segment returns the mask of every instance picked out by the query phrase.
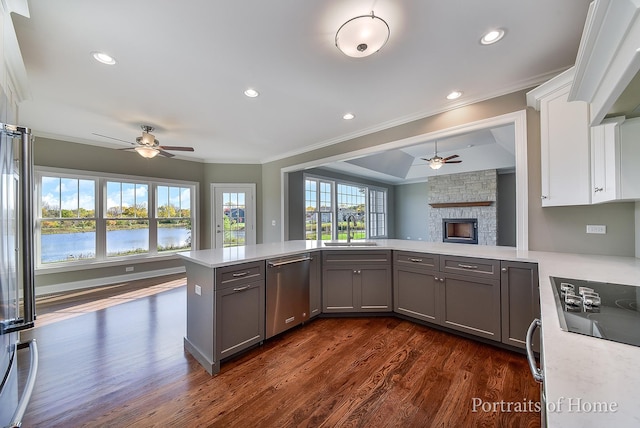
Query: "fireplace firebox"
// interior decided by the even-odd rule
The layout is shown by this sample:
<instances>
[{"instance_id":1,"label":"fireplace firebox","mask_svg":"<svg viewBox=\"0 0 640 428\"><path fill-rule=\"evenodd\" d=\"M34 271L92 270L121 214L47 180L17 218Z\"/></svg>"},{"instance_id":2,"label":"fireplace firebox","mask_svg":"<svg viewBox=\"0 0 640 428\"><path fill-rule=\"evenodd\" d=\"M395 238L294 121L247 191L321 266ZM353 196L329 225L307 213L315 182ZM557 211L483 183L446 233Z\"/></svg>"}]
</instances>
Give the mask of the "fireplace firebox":
<instances>
[{"instance_id":1,"label":"fireplace firebox","mask_svg":"<svg viewBox=\"0 0 640 428\"><path fill-rule=\"evenodd\" d=\"M443 242L478 244L478 230L477 219L461 219L443 219Z\"/></svg>"}]
</instances>

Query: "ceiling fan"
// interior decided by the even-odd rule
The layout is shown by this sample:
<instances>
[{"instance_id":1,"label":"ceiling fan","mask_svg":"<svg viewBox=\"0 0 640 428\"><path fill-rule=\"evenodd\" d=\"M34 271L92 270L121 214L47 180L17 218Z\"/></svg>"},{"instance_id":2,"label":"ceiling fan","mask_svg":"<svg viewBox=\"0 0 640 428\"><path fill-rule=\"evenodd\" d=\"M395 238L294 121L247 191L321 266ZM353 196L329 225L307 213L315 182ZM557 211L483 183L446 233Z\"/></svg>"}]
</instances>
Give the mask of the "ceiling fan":
<instances>
[{"instance_id":1,"label":"ceiling fan","mask_svg":"<svg viewBox=\"0 0 640 428\"><path fill-rule=\"evenodd\" d=\"M147 125L141 125L142 132L142 136L136 138L136 142L135 143L104 135L93 133L94 135L119 141L133 145L134 147L119 149L120 150L134 150L143 157L148 158L152 158L159 154L166 157L174 157L175 155L168 152L166 150L177 151L187 151L192 152L195 150L191 147L177 146L162 146L152 133L154 127Z\"/></svg>"},{"instance_id":2,"label":"ceiling fan","mask_svg":"<svg viewBox=\"0 0 640 428\"><path fill-rule=\"evenodd\" d=\"M456 154L443 158L437 155L437 140L435 143L435 150L434 157L430 158L421 158L429 163L430 168L436 170L440 168L445 164L460 163L463 161L459 160L450 160L460 157Z\"/></svg>"}]
</instances>

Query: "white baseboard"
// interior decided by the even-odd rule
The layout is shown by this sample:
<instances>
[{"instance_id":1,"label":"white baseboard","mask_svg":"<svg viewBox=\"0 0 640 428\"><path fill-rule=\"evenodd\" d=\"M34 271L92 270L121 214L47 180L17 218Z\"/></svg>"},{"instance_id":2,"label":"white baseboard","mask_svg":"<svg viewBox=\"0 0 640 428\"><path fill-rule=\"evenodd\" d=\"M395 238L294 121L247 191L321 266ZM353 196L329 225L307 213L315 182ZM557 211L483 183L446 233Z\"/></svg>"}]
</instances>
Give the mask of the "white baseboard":
<instances>
[{"instance_id":1,"label":"white baseboard","mask_svg":"<svg viewBox=\"0 0 640 428\"><path fill-rule=\"evenodd\" d=\"M121 275L97 278L86 280L63 283L35 287L35 295L39 296L83 289L120 283L124 282L182 273L187 272L183 266L168 268L144 272L140 272Z\"/></svg>"}]
</instances>

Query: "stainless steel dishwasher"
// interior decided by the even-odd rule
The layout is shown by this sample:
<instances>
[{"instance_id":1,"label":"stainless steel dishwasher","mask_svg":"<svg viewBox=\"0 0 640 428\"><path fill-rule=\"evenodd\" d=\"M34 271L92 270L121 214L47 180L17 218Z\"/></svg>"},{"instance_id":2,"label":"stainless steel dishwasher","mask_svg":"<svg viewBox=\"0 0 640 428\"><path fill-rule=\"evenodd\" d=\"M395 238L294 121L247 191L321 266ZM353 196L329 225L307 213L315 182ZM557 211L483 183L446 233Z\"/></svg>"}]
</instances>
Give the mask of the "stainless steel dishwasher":
<instances>
[{"instance_id":1,"label":"stainless steel dishwasher","mask_svg":"<svg viewBox=\"0 0 640 428\"><path fill-rule=\"evenodd\" d=\"M304 322L309 319L310 306L309 295L309 284L310 262L312 258L308 252L289 257L267 260L266 295L266 328L265 337L269 338Z\"/></svg>"}]
</instances>

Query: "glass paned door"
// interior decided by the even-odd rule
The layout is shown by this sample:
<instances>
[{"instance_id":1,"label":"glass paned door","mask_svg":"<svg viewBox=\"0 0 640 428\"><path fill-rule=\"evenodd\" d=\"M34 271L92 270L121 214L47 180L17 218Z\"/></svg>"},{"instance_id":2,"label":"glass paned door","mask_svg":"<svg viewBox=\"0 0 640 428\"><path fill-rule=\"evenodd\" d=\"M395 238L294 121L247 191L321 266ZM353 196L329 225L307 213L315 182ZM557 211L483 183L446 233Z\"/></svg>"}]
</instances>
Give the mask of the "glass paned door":
<instances>
[{"instance_id":1,"label":"glass paned door","mask_svg":"<svg viewBox=\"0 0 640 428\"><path fill-rule=\"evenodd\" d=\"M215 210L214 239L216 248L244 246L255 243L255 228L254 224L255 220L254 216L255 211L253 194L254 190L254 186L243 186L213 185L214 189L214 212Z\"/></svg>"}]
</instances>

